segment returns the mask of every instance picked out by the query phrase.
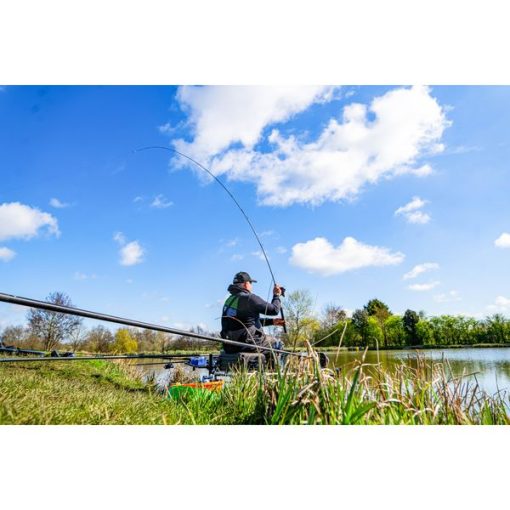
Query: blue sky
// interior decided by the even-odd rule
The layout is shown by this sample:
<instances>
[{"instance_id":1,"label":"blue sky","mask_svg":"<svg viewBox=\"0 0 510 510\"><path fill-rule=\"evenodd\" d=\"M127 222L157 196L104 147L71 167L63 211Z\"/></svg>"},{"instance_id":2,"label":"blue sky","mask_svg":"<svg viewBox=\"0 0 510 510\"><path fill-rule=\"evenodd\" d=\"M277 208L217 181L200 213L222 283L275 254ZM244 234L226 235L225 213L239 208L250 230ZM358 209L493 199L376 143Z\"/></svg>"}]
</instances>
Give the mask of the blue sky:
<instances>
[{"instance_id":1,"label":"blue sky","mask_svg":"<svg viewBox=\"0 0 510 510\"><path fill-rule=\"evenodd\" d=\"M174 147L202 162L224 181L243 206L262 239L277 279L290 290L310 289L318 311L329 302L354 310L375 296L385 301L395 313L410 308L432 314L459 313L481 317L498 311L510 315L510 184L508 124L510 117L510 87L260 87L8 86L0 89L0 292L41 299L54 290L65 291L79 307L185 328L198 323L218 330L221 303L234 273L243 269L258 278L255 291L266 298L271 282L269 272L258 251L258 244L233 202L215 182L209 182L204 173L163 151L132 152L148 144ZM23 323L25 310L1 304L0 325Z\"/></svg>"}]
</instances>

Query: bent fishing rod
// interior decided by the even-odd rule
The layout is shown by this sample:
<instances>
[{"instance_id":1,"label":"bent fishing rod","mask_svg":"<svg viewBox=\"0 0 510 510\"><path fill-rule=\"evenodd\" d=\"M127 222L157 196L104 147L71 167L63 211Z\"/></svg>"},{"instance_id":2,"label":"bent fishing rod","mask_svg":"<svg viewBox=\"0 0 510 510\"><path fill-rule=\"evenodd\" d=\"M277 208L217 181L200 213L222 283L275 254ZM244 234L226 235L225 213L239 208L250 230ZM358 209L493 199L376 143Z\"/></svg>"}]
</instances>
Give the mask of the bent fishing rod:
<instances>
[{"instance_id":1,"label":"bent fishing rod","mask_svg":"<svg viewBox=\"0 0 510 510\"><path fill-rule=\"evenodd\" d=\"M65 306L38 300L0 293L0 302L12 304L54 312L83 317L150 330L203 340L246 348L246 343L201 334L190 331L181 330L164 326L96 312L73 307ZM268 351L274 353L298 356L303 357L301 353L268 347L254 345L253 347L258 351ZM63 360L82 359L82 358L63 357L47 358L42 357L34 359L40 360L55 359ZM117 357L112 357L109 359L124 359ZM154 355L154 357L163 358L164 356ZM153 356L151 355L145 355L144 357Z\"/></svg>"},{"instance_id":2,"label":"bent fishing rod","mask_svg":"<svg viewBox=\"0 0 510 510\"><path fill-rule=\"evenodd\" d=\"M176 154L192 162L204 171L218 183L230 197L242 214L248 224L256 239L264 257L266 263L270 272L273 284L276 285L276 280L266 252L258 234L248 216L238 201L232 193L221 180L217 177L208 169L203 165L194 159L187 155L178 151L178 150L164 146L147 146L135 150L134 153L150 150L165 150ZM281 317L283 321L283 327L285 334L287 334L287 330L285 322L285 318L282 305L280 309ZM285 288L280 286L282 298L285 296Z\"/></svg>"}]
</instances>

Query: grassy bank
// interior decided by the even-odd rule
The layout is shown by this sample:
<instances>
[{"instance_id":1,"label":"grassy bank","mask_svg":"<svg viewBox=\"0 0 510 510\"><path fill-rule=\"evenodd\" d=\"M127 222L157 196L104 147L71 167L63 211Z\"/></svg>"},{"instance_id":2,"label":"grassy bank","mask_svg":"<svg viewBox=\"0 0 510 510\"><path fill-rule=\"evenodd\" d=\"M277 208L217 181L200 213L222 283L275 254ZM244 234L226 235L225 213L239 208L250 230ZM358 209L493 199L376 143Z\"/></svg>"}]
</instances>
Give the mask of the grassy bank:
<instances>
[{"instance_id":1,"label":"grassy bank","mask_svg":"<svg viewBox=\"0 0 510 510\"><path fill-rule=\"evenodd\" d=\"M46 364L0 365L0 423L5 424L336 424L510 424L507 412L508 398L503 394L493 397L483 394L471 379L451 379L448 365L419 363L417 369L401 365L391 372L374 365L354 364L341 371L319 370L316 362L302 361L290 367L283 373L238 373L220 394L206 392L184 396L176 400L167 399L150 384L143 384L134 368L125 364L96 361L92 362L55 362Z\"/></svg>"},{"instance_id":2,"label":"grassy bank","mask_svg":"<svg viewBox=\"0 0 510 510\"><path fill-rule=\"evenodd\" d=\"M0 423L5 424L140 424L175 423L179 421L168 405L153 388L132 375L118 364L102 361L88 362L57 362L42 364L4 365L0 366Z\"/></svg>"}]
</instances>

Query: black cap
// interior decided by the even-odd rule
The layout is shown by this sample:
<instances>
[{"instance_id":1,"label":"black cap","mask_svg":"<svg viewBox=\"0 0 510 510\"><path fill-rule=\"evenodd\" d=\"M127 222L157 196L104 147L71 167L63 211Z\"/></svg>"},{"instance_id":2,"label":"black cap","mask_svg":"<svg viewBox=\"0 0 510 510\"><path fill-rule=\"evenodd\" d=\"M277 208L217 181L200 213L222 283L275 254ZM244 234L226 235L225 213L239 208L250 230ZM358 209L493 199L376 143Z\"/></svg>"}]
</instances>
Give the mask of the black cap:
<instances>
[{"instance_id":1,"label":"black cap","mask_svg":"<svg viewBox=\"0 0 510 510\"><path fill-rule=\"evenodd\" d=\"M235 284L249 282L256 282L258 281L252 279L250 275L246 272L239 272L234 276L233 283Z\"/></svg>"}]
</instances>

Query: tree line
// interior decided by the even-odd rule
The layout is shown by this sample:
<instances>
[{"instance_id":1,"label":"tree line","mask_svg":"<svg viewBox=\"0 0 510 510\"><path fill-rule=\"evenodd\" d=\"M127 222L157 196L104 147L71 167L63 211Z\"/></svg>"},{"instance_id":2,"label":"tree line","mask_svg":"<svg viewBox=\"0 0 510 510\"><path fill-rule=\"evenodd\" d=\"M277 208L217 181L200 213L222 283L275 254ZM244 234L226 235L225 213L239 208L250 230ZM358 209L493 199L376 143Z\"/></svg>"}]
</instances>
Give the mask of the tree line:
<instances>
[{"instance_id":1,"label":"tree line","mask_svg":"<svg viewBox=\"0 0 510 510\"><path fill-rule=\"evenodd\" d=\"M423 313L408 309L402 314L393 314L386 303L375 298L349 316L345 309L334 304L327 305L320 314L314 313L313 300L308 290L298 290L291 293L285 301L285 315L288 333L283 339L288 347L301 346L309 343L318 347L331 347L341 345L345 347L372 348L426 347L486 344L510 344L510 320L499 313L480 320L463 316L444 315L428 317ZM57 350L70 350L74 352L103 353L169 352L179 350L190 350L197 351L218 349L217 343L141 329L122 327L114 331L101 325L86 329L81 318L51 311L30 309L27 314L27 325L5 327L0 337L5 345L12 345L22 348L48 351ZM46 297L46 301L73 308L71 300L65 293L55 292ZM196 327L193 331L211 336L219 335ZM271 334L283 336L281 328L274 328Z\"/></svg>"},{"instance_id":2,"label":"tree line","mask_svg":"<svg viewBox=\"0 0 510 510\"><path fill-rule=\"evenodd\" d=\"M448 346L486 344L510 344L510 320L500 314L489 316L482 320L458 315L444 315L428 317L424 313L408 309L401 315L392 313L388 305L379 299L374 298L361 308L355 310L350 317L342 307L332 304L326 306L320 315L314 314L311 294L304 289L290 294L285 305L287 325L289 333L288 341L293 345L302 345L306 342L322 347L338 346L342 338L342 346L351 347L387 348Z\"/></svg>"},{"instance_id":3,"label":"tree line","mask_svg":"<svg viewBox=\"0 0 510 510\"><path fill-rule=\"evenodd\" d=\"M27 314L27 325L7 326L0 335L0 339L6 345L11 345L21 348L48 351L52 350L92 353L120 353L155 352L162 353L179 350L210 350L217 347L217 343L187 338L166 333L134 328L122 327L113 331L105 326L99 325L89 329L84 327L82 318L70 315L44 310L30 309ZM46 301L52 303L73 308L73 304L69 296L61 292L53 292L47 296ZM192 331L207 335L216 336L196 326Z\"/></svg>"}]
</instances>

